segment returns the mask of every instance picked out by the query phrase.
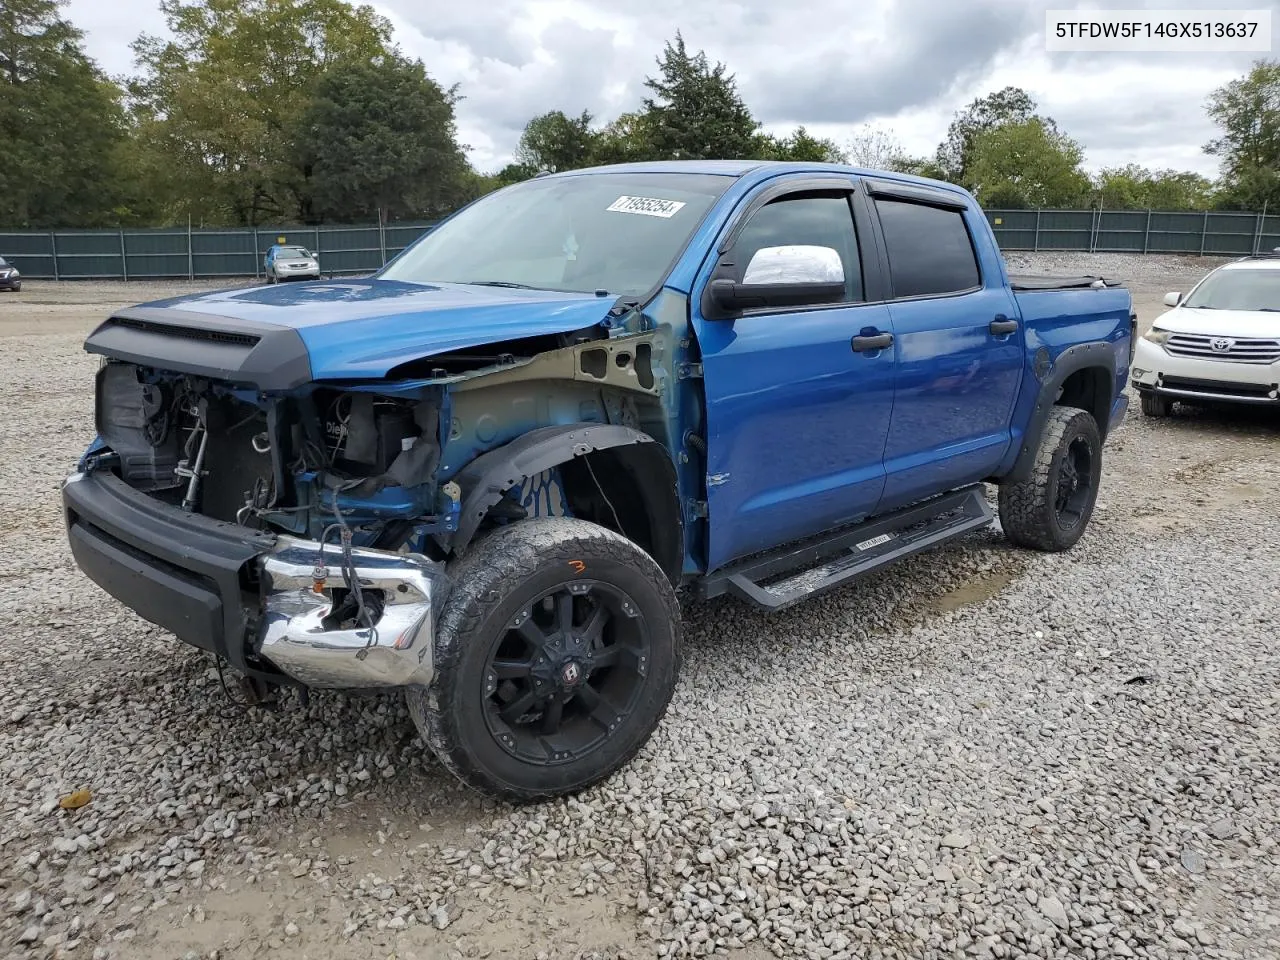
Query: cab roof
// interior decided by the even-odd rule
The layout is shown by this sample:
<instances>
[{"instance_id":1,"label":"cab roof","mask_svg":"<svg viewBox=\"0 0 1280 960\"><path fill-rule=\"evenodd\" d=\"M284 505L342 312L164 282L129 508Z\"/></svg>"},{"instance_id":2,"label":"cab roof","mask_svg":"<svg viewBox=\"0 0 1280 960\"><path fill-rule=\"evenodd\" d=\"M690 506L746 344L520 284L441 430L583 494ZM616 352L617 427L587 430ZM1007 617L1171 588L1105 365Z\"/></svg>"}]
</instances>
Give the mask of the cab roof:
<instances>
[{"instance_id":1,"label":"cab roof","mask_svg":"<svg viewBox=\"0 0 1280 960\"><path fill-rule=\"evenodd\" d=\"M755 182L786 173L836 173L916 184L942 189L968 197L968 193L957 185L943 181L904 173L863 168L834 163L793 161L731 160L677 160L622 163L589 167L545 175L552 177L566 177L585 174L618 173L652 173L717 175Z\"/></svg>"}]
</instances>

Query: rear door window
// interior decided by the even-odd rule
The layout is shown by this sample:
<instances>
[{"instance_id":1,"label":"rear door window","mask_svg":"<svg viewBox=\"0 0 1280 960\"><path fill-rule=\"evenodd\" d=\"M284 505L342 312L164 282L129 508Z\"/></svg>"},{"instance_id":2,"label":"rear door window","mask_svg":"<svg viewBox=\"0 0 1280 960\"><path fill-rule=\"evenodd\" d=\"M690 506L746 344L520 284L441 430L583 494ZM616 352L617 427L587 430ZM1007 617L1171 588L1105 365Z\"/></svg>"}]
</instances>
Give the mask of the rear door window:
<instances>
[{"instance_id":1,"label":"rear door window","mask_svg":"<svg viewBox=\"0 0 1280 960\"><path fill-rule=\"evenodd\" d=\"M897 299L935 296L961 293L981 287L980 273L972 240L961 212L923 204L878 197L875 202L887 248L893 296Z\"/></svg>"}]
</instances>

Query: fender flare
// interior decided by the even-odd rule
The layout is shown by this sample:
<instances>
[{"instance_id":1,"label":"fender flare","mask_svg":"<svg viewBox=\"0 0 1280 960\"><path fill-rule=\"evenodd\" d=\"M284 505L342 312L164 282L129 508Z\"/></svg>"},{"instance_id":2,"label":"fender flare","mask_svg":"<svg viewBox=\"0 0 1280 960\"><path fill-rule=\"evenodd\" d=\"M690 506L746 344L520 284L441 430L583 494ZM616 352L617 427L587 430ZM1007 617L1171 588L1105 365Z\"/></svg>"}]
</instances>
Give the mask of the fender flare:
<instances>
[{"instance_id":1,"label":"fender flare","mask_svg":"<svg viewBox=\"0 0 1280 960\"><path fill-rule=\"evenodd\" d=\"M477 457L458 473L455 480L461 489L459 526L452 539L452 550L458 557L463 554L489 510L500 501L507 491L521 480L595 451L637 444L656 443L653 437L633 428L619 425L580 423L537 428Z\"/></svg>"},{"instance_id":2,"label":"fender flare","mask_svg":"<svg viewBox=\"0 0 1280 960\"><path fill-rule=\"evenodd\" d=\"M1038 395L1014 465L1000 481L1014 483L1025 481L1031 473L1047 419L1067 378L1078 371L1089 368L1101 368L1107 372L1105 409L1109 412L1115 396L1116 361L1113 344L1102 340L1074 345L1063 351L1050 366L1047 349L1041 346L1034 360L1034 369L1040 382ZM1109 425L1105 415L1097 425L1104 441Z\"/></svg>"}]
</instances>

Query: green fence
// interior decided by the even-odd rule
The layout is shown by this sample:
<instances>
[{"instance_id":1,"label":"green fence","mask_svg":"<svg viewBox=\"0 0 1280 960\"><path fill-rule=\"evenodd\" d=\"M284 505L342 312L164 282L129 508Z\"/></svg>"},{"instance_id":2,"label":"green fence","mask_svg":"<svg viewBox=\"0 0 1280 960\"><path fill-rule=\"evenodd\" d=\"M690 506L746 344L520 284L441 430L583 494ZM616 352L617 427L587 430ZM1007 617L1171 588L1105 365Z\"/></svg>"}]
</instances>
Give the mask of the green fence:
<instances>
[{"instance_id":1,"label":"green fence","mask_svg":"<svg viewBox=\"0 0 1280 960\"><path fill-rule=\"evenodd\" d=\"M258 228L85 230L0 232L0 254L28 279L109 279L118 280L262 276L265 251L281 236L316 253L324 275L372 273L432 227L433 223L397 223L381 226L262 227Z\"/></svg>"},{"instance_id":2,"label":"green fence","mask_svg":"<svg viewBox=\"0 0 1280 960\"><path fill-rule=\"evenodd\" d=\"M1145 210L990 210L986 212L1001 249L1013 251L1073 251L1182 254L1221 256L1238 256L1270 251L1280 245L1280 215L1239 212L1168 212Z\"/></svg>"},{"instance_id":3,"label":"green fence","mask_svg":"<svg viewBox=\"0 0 1280 960\"><path fill-rule=\"evenodd\" d=\"M0 232L0 254L30 279L135 279L261 277L265 251L280 235L317 253L324 275L359 274L375 271L434 225L430 223L398 223L381 226L261 227L257 228L85 230ZM986 210L1000 247L1007 251L1048 251L1158 253L1238 256L1280 248L1280 214L1221 212L1170 212L1139 210L1045 210Z\"/></svg>"}]
</instances>

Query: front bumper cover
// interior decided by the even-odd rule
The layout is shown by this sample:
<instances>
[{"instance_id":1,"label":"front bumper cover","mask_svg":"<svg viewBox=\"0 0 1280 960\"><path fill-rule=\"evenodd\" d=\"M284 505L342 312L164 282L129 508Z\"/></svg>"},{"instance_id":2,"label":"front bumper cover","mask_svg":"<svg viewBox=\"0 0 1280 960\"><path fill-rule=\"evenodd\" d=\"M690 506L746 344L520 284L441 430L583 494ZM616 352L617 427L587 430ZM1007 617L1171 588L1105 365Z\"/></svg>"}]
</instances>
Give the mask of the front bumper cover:
<instances>
[{"instance_id":1,"label":"front bumper cover","mask_svg":"<svg viewBox=\"0 0 1280 960\"><path fill-rule=\"evenodd\" d=\"M320 543L259 532L183 511L134 490L109 471L77 472L64 482L62 491L70 544L76 562L87 576L126 606L190 644L215 653L250 675L320 688L372 688L427 684L433 676L432 647L436 615L448 586L442 565L417 555L353 547L352 562L362 590L382 593L381 611L373 631L333 629L327 622L333 590L343 588L339 545L329 544L322 549Z\"/></svg>"},{"instance_id":2,"label":"front bumper cover","mask_svg":"<svg viewBox=\"0 0 1280 960\"><path fill-rule=\"evenodd\" d=\"M1131 384L1140 392L1150 392L1173 399L1259 404L1280 404L1280 363L1258 364L1235 362L1207 357L1174 356L1159 345L1139 339L1131 368Z\"/></svg>"},{"instance_id":3,"label":"front bumper cover","mask_svg":"<svg viewBox=\"0 0 1280 960\"><path fill-rule=\"evenodd\" d=\"M309 267L293 266L280 264L275 266L274 271L278 277L314 277L318 278L320 275L320 269L318 265Z\"/></svg>"}]
</instances>

